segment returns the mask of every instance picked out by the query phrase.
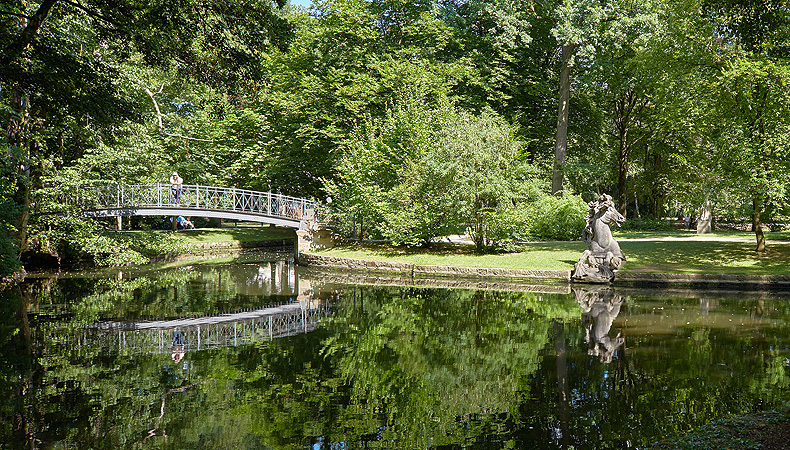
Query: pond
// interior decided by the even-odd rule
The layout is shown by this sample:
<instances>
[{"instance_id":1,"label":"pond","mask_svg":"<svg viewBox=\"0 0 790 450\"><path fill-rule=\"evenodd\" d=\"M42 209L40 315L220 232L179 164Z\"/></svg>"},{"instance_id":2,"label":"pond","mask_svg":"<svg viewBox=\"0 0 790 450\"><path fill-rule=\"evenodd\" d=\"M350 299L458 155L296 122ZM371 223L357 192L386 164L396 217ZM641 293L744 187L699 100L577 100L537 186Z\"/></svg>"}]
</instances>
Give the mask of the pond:
<instances>
[{"instance_id":1,"label":"pond","mask_svg":"<svg viewBox=\"0 0 790 450\"><path fill-rule=\"evenodd\" d=\"M385 280L298 267L286 260L251 264L185 266L171 269L33 275L19 288L0 292L0 449L29 448L107 449L130 448L281 449L578 449L641 448L728 415L773 409L790 399L790 292L672 291L573 286L470 283L467 287L456 281Z\"/></svg>"}]
</instances>

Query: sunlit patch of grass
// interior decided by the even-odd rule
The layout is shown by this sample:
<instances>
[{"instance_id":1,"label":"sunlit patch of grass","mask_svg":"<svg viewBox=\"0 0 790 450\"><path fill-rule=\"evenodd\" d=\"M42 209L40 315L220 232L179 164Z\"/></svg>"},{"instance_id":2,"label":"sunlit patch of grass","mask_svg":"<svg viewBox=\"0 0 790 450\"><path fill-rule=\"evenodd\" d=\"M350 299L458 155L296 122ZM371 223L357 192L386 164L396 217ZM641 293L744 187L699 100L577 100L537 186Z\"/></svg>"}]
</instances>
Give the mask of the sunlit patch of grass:
<instances>
[{"instance_id":1,"label":"sunlit patch of grass","mask_svg":"<svg viewBox=\"0 0 790 450\"><path fill-rule=\"evenodd\" d=\"M713 240L700 241L672 240L666 241L657 240L653 241L621 241L620 245L628 260L624 271L633 272L737 274L788 274L790 266L790 241L768 241L769 252L762 254L754 251L755 245L751 241ZM318 252L322 254L357 259L405 262L415 264L494 268L514 268L538 270L571 270L587 246L583 242L538 242L524 244L519 252L490 254L478 254L471 245L444 245L429 249L421 249L379 246L344 246Z\"/></svg>"},{"instance_id":2,"label":"sunlit patch of grass","mask_svg":"<svg viewBox=\"0 0 790 450\"><path fill-rule=\"evenodd\" d=\"M428 249L416 248L396 248L385 246L355 245L338 247L318 252L319 254L356 259L383 261L395 261L421 265L436 265L466 267L538 269L549 270L570 270L585 248L582 242L560 242L551 244L539 243L525 245L527 251L508 253L476 253L473 246L460 244L450 245L443 245Z\"/></svg>"}]
</instances>

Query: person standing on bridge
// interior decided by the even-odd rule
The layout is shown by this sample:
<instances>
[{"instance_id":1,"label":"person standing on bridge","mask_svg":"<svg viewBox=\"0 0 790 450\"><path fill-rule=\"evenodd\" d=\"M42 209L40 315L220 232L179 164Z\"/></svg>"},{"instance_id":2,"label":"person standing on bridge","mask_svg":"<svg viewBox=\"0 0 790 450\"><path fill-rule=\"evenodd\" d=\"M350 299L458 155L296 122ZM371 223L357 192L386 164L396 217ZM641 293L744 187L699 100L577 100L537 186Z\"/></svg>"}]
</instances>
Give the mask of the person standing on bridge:
<instances>
[{"instance_id":1,"label":"person standing on bridge","mask_svg":"<svg viewBox=\"0 0 790 450\"><path fill-rule=\"evenodd\" d=\"M171 189L173 197L173 205L180 205L180 199L182 187L183 179L179 176L177 172L173 172L172 176L170 178Z\"/></svg>"}]
</instances>

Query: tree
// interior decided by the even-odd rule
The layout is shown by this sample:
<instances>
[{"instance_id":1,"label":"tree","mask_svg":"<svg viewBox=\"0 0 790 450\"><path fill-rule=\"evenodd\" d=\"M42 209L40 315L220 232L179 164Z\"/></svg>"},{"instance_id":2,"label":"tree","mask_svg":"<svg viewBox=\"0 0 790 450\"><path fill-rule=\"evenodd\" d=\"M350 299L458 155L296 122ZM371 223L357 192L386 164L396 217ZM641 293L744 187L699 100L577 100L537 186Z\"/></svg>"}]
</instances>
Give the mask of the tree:
<instances>
[{"instance_id":1,"label":"tree","mask_svg":"<svg viewBox=\"0 0 790 450\"><path fill-rule=\"evenodd\" d=\"M84 152L102 142L111 147L118 136L116 127L128 121L139 122L150 98L141 102L138 76L141 69L154 68L161 70L175 68L179 76L218 86L236 86L238 82L256 74L254 61L261 56L261 51L272 46L284 46L289 42L290 24L274 13L271 1L265 0L229 4L225 2L168 2L157 4L132 0L110 3L100 1L70 2L55 0L45 0L36 4L17 2L1 13L0 47L3 51L0 61L0 99L6 106L0 116L7 129L2 152L13 161L14 201L20 207L14 221L16 245L24 251L28 244L31 191L43 186L43 177L83 156Z\"/></svg>"},{"instance_id":2,"label":"tree","mask_svg":"<svg viewBox=\"0 0 790 450\"><path fill-rule=\"evenodd\" d=\"M561 61L559 87L559 103L557 119L554 167L552 181L552 192L556 194L562 192L564 183L563 168L567 158L568 124L570 110L571 73L574 69L585 74L587 84L596 84L608 90L614 80L607 76L607 72L618 73L633 72L634 67L629 65L627 59L639 46L649 42L652 28L656 26L657 5L649 0L642 0L638 2L624 2L616 1L603 3L586 0L564 1L557 9L556 24L552 32L558 42ZM618 128L618 162L623 180L619 185L623 188L621 196L625 196L625 175L629 150L628 131L634 119L634 109L644 101L637 98L633 83L622 85L625 78L620 74L622 92L619 99L614 102L615 124ZM622 204L619 209L625 210ZM583 79L580 84L586 84Z\"/></svg>"},{"instance_id":3,"label":"tree","mask_svg":"<svg viewBox=\"0 0 790 450\"><path fill-rule=\"evenodd\" d=\"M531 186L530 179L535 173L525 162L522 143L514 139L511 128L504 120L487 110L478 116L462 112L442 130L440 141L426 156L422 163L427 167L426 181L433 185L432 191L434 197L446 196L449 208L445 217L452 218L459 224L467 224L469 234L479 251L491 244L493 236L491 228L493 216L525 199L526 190Z\"/></svg>"},{"instance_id":4,"label":"tree","mask_svg":"<svg viewBox=\"0 0 790 450\"><path fill-rule=\"evenodd\" d=\"M337 180L326 180L328 192L339 201L336 207L344 222L354 228L367 224L367 232L377 237L385 237L398 244L425 245L434 237L450 230L453 222L444 219L448 209L445 203L446 194L433 189L435 185L428 184L425 160L440 140L440 135L455 114L447 100L437 104L426 103L425 97L408 98L392 110L382 119L369 119L365 125L358 128L348 139L344 155L338 166Z\"/></svg>"},{"instance_id":5,"label":"tree","mask_svg":"<svg viewBox=\"0 0 790 450\"><path fill-rule=\"evenodd\" d=\"M368 230L397 244L427 245L434 237L458 233L462 227L469 227L469 233L479 250L492 243L491 222L500 209L510 207L524 199L526 190L532 187L530 180L534 173L526 163L521 143L515 139L510 126L500 117L489 111L476 115L463 111L456 112L448 102L426 106L417 99L392 110L385 120L371 121L349 141L349 148L339 166L338 183L329 182L331 195L341 200L337 208L344 217L369 224Z\"/></svg>"},{"instance_id":6,"label":"tree","mask_svg":"<svg viewBox=\"0 0 790 450\"><path fill-rule=\"evenodd\" d=\"M11 164L12 159L8 158L3 161L0 165L0 279L15 271L19 267L18 256L18 246L13 238L15 230L13 229L14 217L19 212L14 210L17 206L13 198L15 186L15 176L13 168Z\"/></svg>"},{"instance_id":7,"label":"tree","mask_svg":"<svg viewBox=\"0 0 790 450\"><path fill-rule=\"evenodd\" d=\"M480 111L490 108L515 126L514 133L524 144L526 156L530 163L550 172L553 158L548 149L554 145L558 75L557 42L551 31L554 25L554 9L556 5L554 1L528 2L496 1L440 1L443 19L456 30L455 39L448 47L448 54L455 58L469 60L477 75L464 80L454 91L459 106L472 111Z\"/></svg>"},{"instance_id":8,"label":"tree","mask_svg":"<svg viewBox=\"0 0 790 450\"><path fill-rule=\"evenodd\" d=\"M704 11L714 27L715 38L719 43L719 71L715 80L717 96L713 106L719 126L714 129L715 144L720 150L718 154L722 170L732 176L752 202L752 224L757 243L756 251L763 252L767 250L762 225L766 202L783 203L788 197L787 185L790 180L790 160L786 157L790 132L790 94L786 88L790 80L790 14L786 2L770 0L751 2L714 0L703 2Z\"/></svg>"}]
</instances>

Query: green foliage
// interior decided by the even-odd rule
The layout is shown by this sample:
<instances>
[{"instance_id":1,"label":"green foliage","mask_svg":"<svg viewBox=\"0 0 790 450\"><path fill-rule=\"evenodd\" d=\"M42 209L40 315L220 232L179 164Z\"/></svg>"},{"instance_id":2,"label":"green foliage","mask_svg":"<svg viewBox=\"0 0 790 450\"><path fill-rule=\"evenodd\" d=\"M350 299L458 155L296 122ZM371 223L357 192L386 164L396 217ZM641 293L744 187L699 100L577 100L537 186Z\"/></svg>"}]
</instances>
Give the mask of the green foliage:
<instances>
[{"instance_id":1,"label":"green foliage","mask_svg":"<svg viewBox=\"0 0 790 450\"><path fill-rule=\"evenodd\" d=\"M148 3L130 0L112 3L88 0L79 3L55 2L36 33L22 33L28 18L47 3L14 3L0 18L0 61L9 68L0 77L0 116L16 163L14 181L1 195L26 209L27 191L69 186L82 181L163 182L174 168L190 183L227 185L323 199L330 193L347 234L413 246L428 245L435 236L469 231L479 249L510 240L572 238L574 225L528 208L539 199L537 179L552 170L561 46L573 47L568 163L563 167L570 191L586 196L607 191L650 217L664 217L670 205L692 210L709 201L717 211L747 211L743 204L757 198L766 204L765 218L788 207L790 171L785 155L790 135L787 54L789 16L781 1L760 0L750 9L736 2L707 0L593 2L586 0L556 2L349 0L317 1L312 12L288 8L278 11L272 1ZM30 238L21 247L58 246L59 232L37 238L42 227L18 230ZM0 255L14 255L12 238L1 245ZM15 232L4 216L2 236ZM108 245L96 242L91 251L101 254ZM1 271L17 264L5 257Z\"/></svg>"},{"instance_id":2,"label":"green foliage","mask_svg":"<svg viewBox=\"0 0 790 450\"><path fill-rule=\"evenodd\" d=\"M110 267L148 263L151 258L168 257L184 253L187 248L169 232L146 231L122 233L102 231L101 224L92 219L79 218L66 214L51 213L37 217L31 227L34 234L29 250L55 255L60 258L63 265Z\"/></svg>"},{"instance_id":3,"label":"green foliage","mask_svg":"<svg viewBox=\"0 0 790 450\"><path fill-rule=\"evenodd\" d=\"M570 442L585 442L596 448L618 448L626 439L639 448L731 414L782 405L788 398L787 352L790 305L783 299L756 294L720 299L714 291L684 291L686 298L656 297L654 291L629 290L609 335L622 330L628 346L611 364L600 364L583 342L590 325L574 293L557 294L404 287L341 286L319 274L308 278L314 300L331 311L310 333L270 338L259 320L243 320L228 333L214 333L216 324L205 327L200 351L188 350L183 361L175 365L168 351L172 330L104 330L93 327L103 319L132 321L220 314L260 307L286 298L270 294L273 284L250 283L259 266L226 265L165 270L114 270L109 276L88 272L34 277L18 289L3 292L0 313L0 414L13 418L55 447L109 449L130 447L247 448L299 449L307 443L339 443L355 448L383 445L399 448L462 447L474 441L509 448L531 448L536 441L552 446L558 422L568 431ZM730 419L714 436L787 422L787 413ZM0 444L14 447L26 437L6 420L0 424ZM737 441L704 441L696 437L696 448L724 448ZM567 407L557 388L574 397L570 415L558 415ZM235 335L257 338L256 343L234 343ZM31 403L46 414L27 415ZM304 287L304 272L297 272L297 285ZM561 291L562 286L542 286L549 291ZM567 376L566 390L556 382ZM576 294L590 289L574 286Z\"/></svg>"},{"instance_id":4,"label":"green foliage","mask_svg":"<svg viewBox=\"0 0 790 450\"><path fill-rule=\"evenodd\" d=\"M537 196L528 203L522 203L499 212L496 216L496 228L498 238L503 241L550 240L568 241L573 240L579 240L585 225L585 217L589 209L587 205L579 196L567 195L559 198L545 193Z\"/></svg>"},{"instance_id":5,"label":"green foliage","mask_svg":"<svg viewBox=\"0 0 790 450\"><path fill-rule=\"evenodd\" d=\"M0 163L0 278L1 278L15 271L19 266L19 261L17 260L18 248L14 234L18 231L15 225L16 217L21 211L14 199L14 191L16 184L16 174L12 166L12 159L3 159ZM7 150L0 145L0 153L5 153Z\"/></svg>"},{"instance_id":6,"label":"green foliage","mask_svg":"<svg viewBox=\"0 0 790 450\"><path fill-rule=\"evenodd\" d=\"M445 102L434 109L412 102L391 112L384 121L372 121L357 135L361 137L349 143L350 147L339 167L339 183L328 182L329 190L340 202L336 209L345 219L371 224L377 234L398 245L424 245L437 236L457 233L460 228L469 227L470 234L480 250L491 242L490 225L498 208L511 205L529 193L531 186L530 177L534 175L531 167L523 162L520 143L514 139L511 129L502 119L491 112L475 115L465 112L456 112Z\"/></svg>"},{"instance_id":7,"label":"green foliage","mask_svg":"<svg viewBox=\"0 0 790 450\"><path fill-rule=\"evenodd\" d=\"M589 208L586 203L578 196L567 195L560 198L546 196L528 207L534 218L529 225L530 235L536 238L555 240L579 240L585 224L584 218L588 212Z\"/></svg>"},{"instance_id":8,"label":"green foliage","mask_svg":"<svg viewBox=\"0 0 790 450\"><path fill-rule=\"evenodd\" d=\"M531 179L535 174L531 166L524 162L521 142L515 140L510 126L500 117L487 110L478 116L460 112L453 122L447 124L437 145L423 163L427 166L429 180L433 183L438 183L435 192L447 192L452 210L447 213L460 224L467 224L470 236L480 250L491 243L490 223L498 210L517 203L530 193Z\"/></svg>"},{"instance_id":9,"label":"green foliage","mask_svg":"<svg viewBox=\"0 0 790 450\"><path fill-rule=\"evenodd\" d=\"M540 352L548 342L551 317L574 317L578 306L567 298L553 297L551 301L542 301L530 294L506 294L499 292L394 288L392 289L364 289L365 303L359 306L347 304L344 314L333 317L328 329L338 331L325 341L322 351L325 357L336 360L343 376L353 387L351 399L353 403L387 411L386 419L404 425L384 430L383 439L400 442L402 448L422 448L428 445L427 436L441 436L447 446L462 438L449 428L456 418L482 416L492 413L513 415L510 403L521 388L521 376L537 371L543 357Z\"/></svg>"},{"instance_id":10,"label":"green foliage","mask_svg":"<svg viewBox=\"0 0 790 450\"><path fill-rule=\"evenodd\" d=\"M203 133L189 118L208 106L209 92L232 93L258 89L264 52L275 48L284 49L292 37L292 24L275 12L273 1L265 0L229 4L225 2L181 2L161 4L133 0L109 3L90 0L81 3L43 2L9 4L0 18L0 63L5 69L0 77L0 121L7 132L9 149L22 176L12 177L15 201L23 207L19 223L27 224L29 192L96 179L135 183L164 181L172 169L183 169L189 183L218 180L217 160L193 153L196 142L202 142L200 153L204 152L208 139L191 139L190 132ZM94 234L79 232L88 228L55 220L42 227L19 230L31 242L21 242L22 249L62 245L51 238L78 236L93 241L84 245L86 251L101 260L113 245ZM108 264L141 260L124 250L118 253L120 259L103 261ZM2 270L7 270L6 248L3 244ZM37 237L38 231L47 229L47 233ZM53 230L63 224L65 230Z\"/></svg>"},{"instance_id":11,"label":"green foliage","mask_svg":"<svg viewBox=\"0 0 790 450\"><path fill-rule=\"evenodd\" d=\"M441 202L442 194L433 197L437 192L426 180L426 169L422 163L438 140L437 130L443 129L454 113L447 102L433 106L420 104L419 99L413 99L407 103L396 107L381 120L371 119L354 133L347 143L347 150L338 167L338 181L326 180L328 192L338 200L336 207L342 223L359 223L368 225L368 232L376 236L386 237L399 244L422 245L443 231L449 224L441 220L447 210Z\"/></svg>"}]
</instances>

